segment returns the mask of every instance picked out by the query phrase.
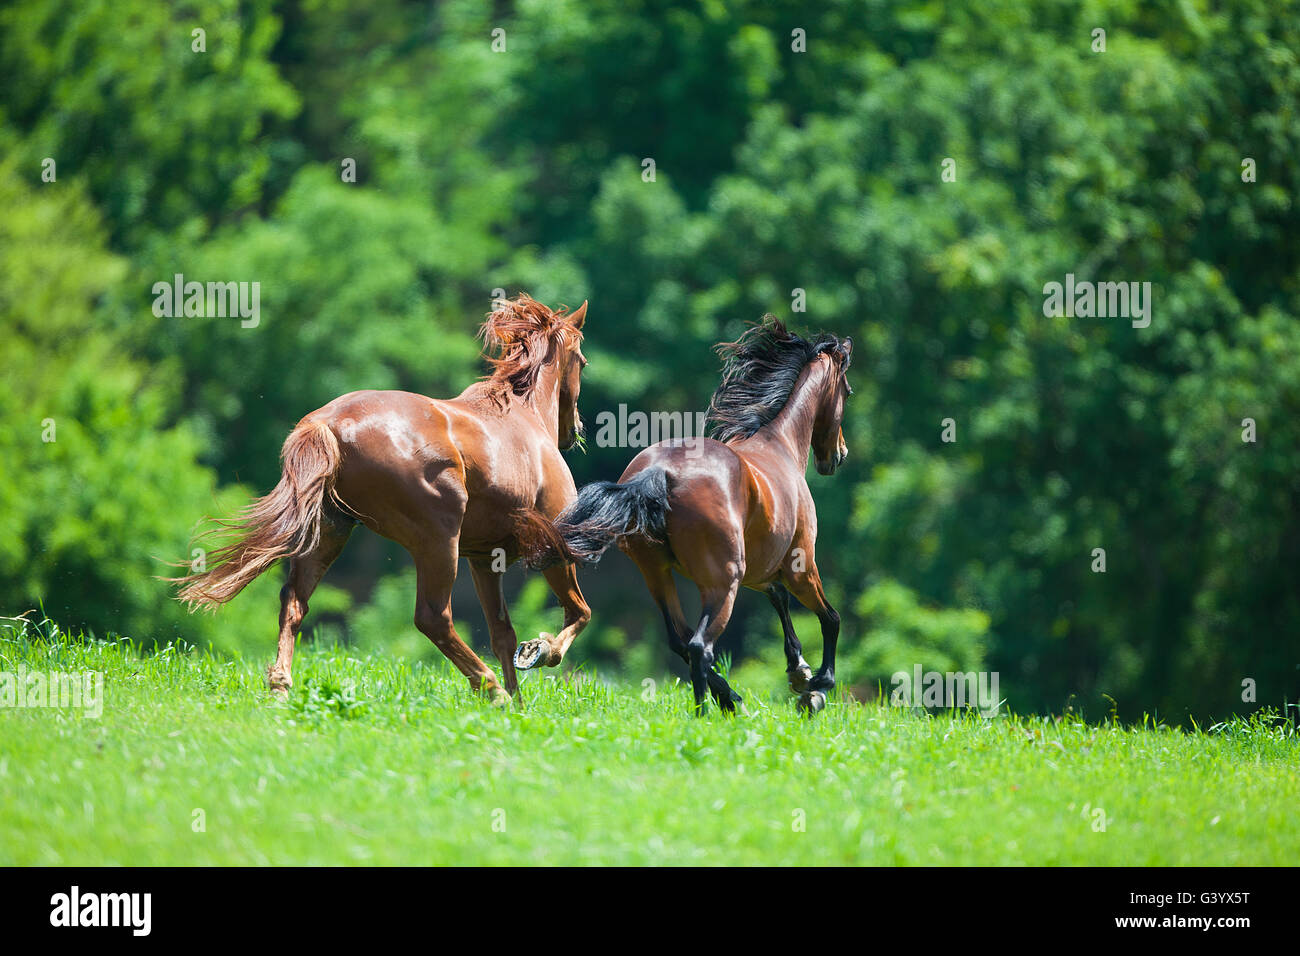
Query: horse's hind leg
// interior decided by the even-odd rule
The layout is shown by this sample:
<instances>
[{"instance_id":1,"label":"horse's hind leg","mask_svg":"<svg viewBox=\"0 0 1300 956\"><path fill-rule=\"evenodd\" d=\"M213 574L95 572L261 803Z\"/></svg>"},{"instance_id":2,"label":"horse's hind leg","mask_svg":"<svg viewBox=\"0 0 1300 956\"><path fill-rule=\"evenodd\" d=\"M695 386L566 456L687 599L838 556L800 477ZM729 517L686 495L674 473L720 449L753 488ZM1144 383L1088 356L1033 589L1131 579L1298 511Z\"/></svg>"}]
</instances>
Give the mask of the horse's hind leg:
<instances>
[{"instance_id":1,"label":"horse's hind leg","mask_svg":"<svg viewBox=\"0 0 1300 956\"><path fill-rule=\"evenodd\" d=\"M741 577L738 573L728 585L711 587L701 587L702 615L699 623L687 646L690 665L696 715L702 713L710 675L715 660L714 647L731 616ZM724 705L724 710L734 710L729 708Z\"/></svg>"},{"instance_id":2,"label":"horse's hind leg","mask_svg":"<svg viewBox=\"0 0 1300 956\"><path fill-rule=\"evenodd\" d=\"M426 545L413 555L416 561L417 575L417 601L414 621L417 628L432 641L469 681L472 689L485 693L494 704L508 703L510 696L500 687L493 672L459 637L453 624L450 601L457 570L458 552L458 535L442 536L434 534L426 538Z\"/></svg>"},{"instance_id":3,"label":"horse's hind leg","mask_svg":"<svg viewBox=\"0 0 1300 956\"><path fill-rule=\"evenodd\" d=\"M802 694L808 691L813 674L802 654L802 646L793 627L789 611L789 603L790 593L782 583L775 582L765 590L781 621L783 631L784 649L787 665L787 675L790 688L794 693Z\"/></svg>"},{"instance_id":4,"label":"horse's hind leg","mask_svg":"<svg viewBox=\"0 0 1300 956\"><path fill-rule=\"evenodd\" d=\"M632 556L642 573L652 597L664 618L670 650L679 657L689 666L691 662L688 645L691 633L682 610L676 587L669 566L658 562L644 562L639 556ZM734 712L736 705L743 703L743 698L733 690L722 675L710 668L706 675L710 691L719 707L726 712Z\"/></svg>"},{"instance_id":5,"label":"horse's hind leg","mask_svg":"<svg viewBox=\"0 0 1300 956\"><path fill-rule=\"evenodd\" d=\"M504 572L493 571L490 561L472 560L470 564L472 578L489 630L492 650L501 665L506 691L518 699L518 681L513 659L517 646L517 636L510 620L503 590Z\"/></svg>"},{"instance_id":6,"label":"horse's hind leg","mask_svg":"<svg viewBox=\"0 0 1300 956\"><path fill-rule=\"evenodd\" d=\"M316 548L306 554L290 559L288 578L280 593L281 604L277 658L268 671L268 681L271 692L280 697L286 697L292 685L292 664L296 638L308 608L308 601L328 568L342 551L355 525L343 515L322 514L320 529L320 537Z\"/></svg>"}]
</instances>

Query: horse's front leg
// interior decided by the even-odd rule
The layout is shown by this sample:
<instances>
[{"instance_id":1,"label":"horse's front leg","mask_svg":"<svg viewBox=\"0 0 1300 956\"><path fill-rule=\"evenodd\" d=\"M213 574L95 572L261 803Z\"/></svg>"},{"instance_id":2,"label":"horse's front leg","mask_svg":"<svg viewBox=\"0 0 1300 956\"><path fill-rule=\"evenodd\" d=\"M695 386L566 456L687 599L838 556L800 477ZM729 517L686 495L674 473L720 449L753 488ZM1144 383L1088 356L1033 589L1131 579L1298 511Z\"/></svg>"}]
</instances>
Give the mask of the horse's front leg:
<instances>
[{"instance_id":1,"label":"horse's front leg","mask_svg":"<svg viewBox=\"0 0 1300 956\"><path fill-rule=\"evenodd\" d=\"M574 640L590 621L591 613L578 585L575 564L564 564L547 568L542 572L549 586L559 601L564 612L564 625L558 636L543 632L538 638L519 645L514 656L515 667L525 670L540 666L559 666Z\"/></svg>"},{"instance_id":2,"label":"horse's front leg","mask_svg":"<svg viewBox=\"0 0 1300 956\"><path fill-rule=\"evenodd\" d=\"M821 626L823 641L823 653L821 665L808 684L808 688L799 699L799 707L812 713L822 709L829 693L835 685L835 659L840 626L840 617L826 599L817 569L814 563L806 571L791 575L789 590L805 607L817 614Z\"/></svg>"},{"instance_id":3,"label":"horse's front leg","mask_svg":"<svg viewBox=\"0 0 1300 956\"><path fill-rule=\"evenodd\" d=\"M417 579L417 596L414 623L469 681L471 687L477 692L485 694L495 706L510 702L510 696L498 683L495 673L465 644L456 631L451 610L451 596L456 576L458 555L458 515L431 524L423 537L423 547L411 552L416 561Z\"/></svg>"},{"instance_id":4,"label":"horse's front leg","mask_svg":"<svg viewBox=\"0 0 1300 956\"><path fill-rule=\"evenodd\" d=\"M470 560L471 577L489 630L491 647L501 665L505 688L517 703L521 701L514 661L517 644L516 632L510 620L504 594L504 572L493 571L491 560Z\"/></svg>"},{"instance_id":5,"label":"horse's front leg","mask_svg":"<svg viewBox=\"0 0 1300 956\"><path fill-rule=\"evenodd\" d=\"M787 663L787 679L793 693L802 694L808 691L813 674L811 668L803 657L801 644L793 627L789 611L789 602L790 592L781 582L775 582L765 590L781 621L783 633L784 651Z\"/></svg>"}]
</instances>

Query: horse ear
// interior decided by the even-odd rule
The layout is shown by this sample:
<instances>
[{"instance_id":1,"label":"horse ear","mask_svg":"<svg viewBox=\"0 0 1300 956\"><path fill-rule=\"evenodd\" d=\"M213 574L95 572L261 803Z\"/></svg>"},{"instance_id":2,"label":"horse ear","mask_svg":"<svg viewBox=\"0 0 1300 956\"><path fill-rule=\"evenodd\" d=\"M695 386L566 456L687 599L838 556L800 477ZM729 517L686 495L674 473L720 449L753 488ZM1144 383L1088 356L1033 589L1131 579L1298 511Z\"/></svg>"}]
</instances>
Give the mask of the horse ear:
<instances>
[{"instance_id":1,"label":"horse ear","mask_svg":"<svg viewBox=\"0 0 1300 956\"><path fill-rule=\"evenodd\" d=\"M840 344L840 350L844 356L846 358L850 357L852 348L851 338L845 337Z\"/></svg>"},{"instance_id":2,"label":"horse ear","mask_svg":"<svg viewBox=\"0 0 1300 956\"><path fill-rule=\"evenodd\" d=\"M571 314L568 318L569 323L576 329L581 331L585 322L585 317L588 303L585 299L581 306Z\"/></svg>"}]
</instances>

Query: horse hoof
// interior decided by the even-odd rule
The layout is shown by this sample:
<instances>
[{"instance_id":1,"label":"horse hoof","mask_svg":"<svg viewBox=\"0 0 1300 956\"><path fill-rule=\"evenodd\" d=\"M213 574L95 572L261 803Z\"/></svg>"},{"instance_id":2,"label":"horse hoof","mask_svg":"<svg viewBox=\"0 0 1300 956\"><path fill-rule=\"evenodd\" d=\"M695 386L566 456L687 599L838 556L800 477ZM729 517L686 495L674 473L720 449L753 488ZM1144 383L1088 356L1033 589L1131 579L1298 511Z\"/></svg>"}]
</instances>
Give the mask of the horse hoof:
<instances>
[{"instance_id":1,"label":"horse hoof","mask_svg":"<svg viewBox=\"0 0 1300 956\"><path fill-rule=\"evenodd\" d=\"M826 698L824 693L820 691L812 690L803 693L799 698L798 705L799 710L810 716L825 708Z\"/></svg>"},{"instance_id":2,"label":"horse hoof","mask_svg":"<svg viewBox=\"0 0 1300 956\"><path fill-rule=\"evenodd\" d=\"M799 665L795 668L787 671L789 684L791 691L797 694L802 694L808 691L812 676L811 667L805 663Z\"/></svg>"},{"instance_id":3,"label":"horse hoof","mask_svg":"<svg viewBox=\"0 0 1300 956\"><path fill-rule=\"evenodd\" d=\"M504 708L509 707L512 701L511 695L500 686L492 686L488 691L488 697L490 705L497 708Z\"/></svg>"},{"instance_id":4,"label":"horse hoof","mask_svg":"<svg viewBox=\"0 0 1300 956\"><path fill-rule=\"evenodd\" d=\"M270 693L273 698L279 701L288 701L290 690L289 686L282 684L272 684L270 687Z\"/></svg>"},{"instance_id":5,"label":"horse hoof","mask_svg":"<svg viewBox=\"0 0 1300 956\"><path fill-rule=\"evenodd\" d=\"M528 641L519 645L515 651L514 660L515 667L520 670L527 670L550 664L551 648L548 635L544 635L538 639Z\"/></svg>"}]
</instances>

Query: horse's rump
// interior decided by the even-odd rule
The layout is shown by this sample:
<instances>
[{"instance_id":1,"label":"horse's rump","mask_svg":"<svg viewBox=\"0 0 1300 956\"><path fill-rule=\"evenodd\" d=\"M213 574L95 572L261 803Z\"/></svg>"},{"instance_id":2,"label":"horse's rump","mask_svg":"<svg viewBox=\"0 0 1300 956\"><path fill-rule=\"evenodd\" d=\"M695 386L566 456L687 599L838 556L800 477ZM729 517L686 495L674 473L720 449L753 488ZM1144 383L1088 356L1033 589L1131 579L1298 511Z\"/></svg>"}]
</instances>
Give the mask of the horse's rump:
<instances>
[{"instance_id":1,"label":"horse's rump","mask_svg":"<svg viewBox=\"0 0 1300 956\"><path fill-rule=\"evenodd\" d=\"M670 493L668 473L661 467L651 466L624 482L595 482L582 488L574 502L557 517L556 523L567 549L575 559L594 564L619 537L628 536L666 544Z\"/></svg>"}]
</instances>

